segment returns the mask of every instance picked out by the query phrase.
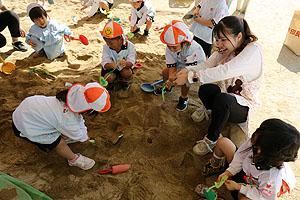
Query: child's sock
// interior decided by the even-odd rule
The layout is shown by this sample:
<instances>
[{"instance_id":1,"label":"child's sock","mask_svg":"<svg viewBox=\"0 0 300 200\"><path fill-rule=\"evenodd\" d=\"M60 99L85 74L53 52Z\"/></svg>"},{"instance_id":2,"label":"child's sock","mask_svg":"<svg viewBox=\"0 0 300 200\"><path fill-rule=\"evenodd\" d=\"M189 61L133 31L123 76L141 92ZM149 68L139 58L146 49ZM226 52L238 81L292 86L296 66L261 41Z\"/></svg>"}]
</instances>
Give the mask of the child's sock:
<instances>
[{"instance_id":1,"label":"child's sock","mask_svg":"<svg viewBox=\"0 0 300 200\"><path fill-rule=\"evenodd\" d=\"M218 167L220 163L223 158L224 157L220 157L218 156L214 153L213 152L213 156L210 161L211 161L212 166L214 167Z\"/></svg>"},{"instance_id":2,"label":"child's sock","mask_svg":"<svg viewBox=\"0 0 300 200\"><path fill-rule=\"evenodd\" d=\"M78 155L76 153L75 156L72 160L68 160L71 162L75 162L78 157Z\"/></svg>"}]
</instances>

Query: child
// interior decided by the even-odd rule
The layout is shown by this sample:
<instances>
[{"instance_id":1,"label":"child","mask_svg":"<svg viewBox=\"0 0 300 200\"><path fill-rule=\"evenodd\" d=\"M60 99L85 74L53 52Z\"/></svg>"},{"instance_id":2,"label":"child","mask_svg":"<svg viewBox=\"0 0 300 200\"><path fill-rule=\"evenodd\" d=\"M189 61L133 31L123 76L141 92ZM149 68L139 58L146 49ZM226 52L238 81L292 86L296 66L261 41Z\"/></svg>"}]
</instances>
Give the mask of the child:
<instances>
[{"instance_id":1,"label":"child","mask_svg":"<svg viewBox=\"0 0 300 200\"><path fill-rule=\"evenodd\" d=\"M225 185L228 190L232 191L232 195L234 199L256 199L254 200L265 199L274 200L279 197L289 195L295 186L296 179L290 167L286 162L294 162L297 158L300 145L300 133L293 126L278 119L268 119L262 123L249 140L242 145L237 151L235 145L227 138L221 138L217 143L213 156L204 168L203 174L207 176L224 171L224 165L220 162L225 155L230 166L218 178L219 182L224 175L226 175L233 180L226 180ZM246 183L246 185L242 185L237 183Z\"/></svg>"},{"instance_id":2,"label":"child","mask_svg":"<svg viewBox=\"0 0 300 200\"><path fill-rule=\"evenodd\" d=\"M88 14L88 16L84 17L83 20L86 21L91 17L95 15L100 8L106 11L107 18L112 18L112 14L110 10L113 5L113 0L89 0L81 9L82 11L87 8L87 7L92 6Z\"/></svg>"},{"instance_id":3,"label":"child","mask_svg":"<svg viewBox=\"0 0 300 200\"><path fill-rule=\"evenodd\" d=\"M166 66L162 71L164 82L168 80L168 89L165 90L166 93L171 93L172 89L169 83L173 82L175 77L176 71L180 71L183 67L195 65L205 61L205 55L200 45L194 41L192 39L185 24L180 21L174 20L164 27L164 31L161 33L160 38L163 43L167 45L165 57L166 57ZM177 111L183 111L187 108L188 98L189 85L184 83L181 87L181 95L178 103L176 107ZM155 95L160 95L162 92L162 88L157 88L154 92Z\"/></svg>"},{"instance_id":4,"label":"child","mask_svg":"<svg viewBox=\"0 0 300 200\"><path fill-rule=\"evenodd\" d=\"M176 74L175 84L183 85L188 81L189 83L198 82L204 83L199 87L199 97L204 105L194 112L191 117L196 122L200 122L208 115L208 111L211 110L211 122L208 129L208 133L203 140L198 141L194 148L194 152L200 156L212 151L219 137L221 131L228 121L239 125L245 134L249 135L249 120L253 114L255 109L260 106L259 93L263 80L263 56L261 46L255 42L258 38L251 33L250 29L246 21L233 16L224 17L214 28L213 32L216 39L216 43L218 50L208 58L208 60L196 66L185 68Z\"/></svg>"},{"instance_id":5,"label":"child","mask_svg":"<svg viewBox=\"0 0 300 200\"><path fill-rule=\"evenodd\" d=\"M192 25L189 30L194 33L194 40L201 45L207 57L211 56L212 42L212 30L215 25L224 17L229 15L228 8L225 0L201 0L194 11L194 16L196 16Z\"/></svg>"},{"instance_id":6,"label":"child","mask_svg":"<svg viewBox=\"0 0 300 200\"><path fill-rule=\"evenodd\" d=\"M95 161L80 154L74 154L67 144L64 138L67 138L69 142L81 142L88 143L89 137L87 134L87 127L85 126L83 117L96 115L100 112L106 112L110 107L110 97L107 91L100 84L95 82L96 83L89 83L85 86L81 84L75 84L68 89L60 92L56 96L45 97L47 96L37 95L26 98L16 109L13 113L13 120L12 125L15 135L38 146L41 150L47 152L55 149L59 155L68 160L68 164L71 166L77 166L84 170L94 167Z\"/></svg>"},{"instance_id":7,"label":"child","mask_svg":"<svg viewBox=\"0 0 300 200\"><path fill-rule=\"evenodd\" d=\"M126 37L123 29L121 25L117 22L111 20L106 23L102 31L100 32L106 42L103 46L102 60L101 63L102 67L101 76L105 77L109 76L107 79L108 83L107 90L114 90L114 82L118 75L121 79L121 88L124 90L128 89L130 86L129 80L133 74L132 67L135 63L136 59L136 50L135 45L128 41ZM110 76L108 73L114 70Z\"/></svg>"},{"instance_id":8,"label":"child","mask_svg":"<svg viewBox=\"0 0 300 200\"><path fill-rule=\"evenodd\" d=\"M71 29L64 25L59 23L52 20L48 20L46 11L38 4L33 3L28 5L27 9L27 13L34 24L30 27L29 32L26 36L26 43L30 44L33 48L35 50L34 57L38 57L46 55L46 57L50 60L60 57L62 57L65 50L65 47L63 43L63 34L68 35L72 35Z\"/></svg>"},{"instance_id":9,"label":"child","mask_svg":"<svg viewBox=\"0 0 300 200\"><path fill-rule=\"evenodd\" d=\"M154 22L155 10L150 1L148 0L129 0L131 4L132 8L131 10L131 14L129 17L130 23L130 27L131 25L130 31L135 34L139 32L140 31L140 27L144 24L146 24L146 28L143 35L146 36L150 36L150 32L149 31L152 25L152 22Z\"/></svg>"}]
</instances>

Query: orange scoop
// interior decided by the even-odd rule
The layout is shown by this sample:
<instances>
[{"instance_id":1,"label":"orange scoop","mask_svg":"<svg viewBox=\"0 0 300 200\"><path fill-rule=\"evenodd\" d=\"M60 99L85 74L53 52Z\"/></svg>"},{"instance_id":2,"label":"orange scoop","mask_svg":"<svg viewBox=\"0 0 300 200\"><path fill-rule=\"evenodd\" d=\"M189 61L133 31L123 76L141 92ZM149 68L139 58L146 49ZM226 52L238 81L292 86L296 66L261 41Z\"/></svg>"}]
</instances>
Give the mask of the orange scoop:
<instances>
[{"instance_id":1,"label":"orange scoop","mask_svg":"<svg viewBox=\"0 0 300 200\"><path fill-rule=\"evenodd\" d=\"M1 60L3 64L2 63L1 71L6 74L11 74L12 71L15 70L15 65L13 63L9 62L5 62L0 55L0 60Z\"/></svg>"},{"instance_id":2,"label":"orange scoop","mask_svg":"<svg viewBox=\"0 0 300 200\"><path fill-rule=\"evenodd\" d=\"M100 174L103 174L111 172L112 174L116 174L121 173L127 171L131 168L131 165L129 164L122 164L124 165L120 165L112 166L112 169L104 170L99 171Z\"/></svg>"}]
</instances>

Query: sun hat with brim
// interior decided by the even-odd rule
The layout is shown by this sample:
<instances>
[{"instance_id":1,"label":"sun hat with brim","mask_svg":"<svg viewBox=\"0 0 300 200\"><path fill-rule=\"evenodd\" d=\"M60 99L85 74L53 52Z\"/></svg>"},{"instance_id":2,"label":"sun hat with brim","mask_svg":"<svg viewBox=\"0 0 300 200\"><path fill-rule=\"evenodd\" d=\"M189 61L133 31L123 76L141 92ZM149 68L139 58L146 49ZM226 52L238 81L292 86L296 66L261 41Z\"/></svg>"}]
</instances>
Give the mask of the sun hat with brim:
<instances>
[{"instance_id":1,"label":"sun hat with brim","mask_svg":"<svg viewBox=\"0 0 300 200\"><path fill-rule=\"evenodd\" d=\"M105 112L109 110L111 106L110 100L110 96L106 89L98 83L96 82L92 82L94 83L89 83L85 86L81 84L75 84L70 87L68 91L66 99L67 105L70 110L75 113L80 113L91 109L95 110L99 112Z\"/></svg>"},{"instance_id":2,"label":"sun hat with brim","mask_svg":"<svg viewBox=\"0 0 300 200\"><path fill-rule=\"evenodd\" d=\"M103 31L100 31L101 35L105 38L112 39L121 36L123 37L123 44L125 45L127 40L126 39L126 38L123 27L122 28L121 24L116 21L112 20L108 21L105 25L103 29Z\"/></svg>"},{"instance_id":3,"label":"sun hat with brim","mask_svg":"<svg viewBox=\"0 0 300 200\"><path fill-rule=\"evenodd\" d=\"M189 33L187 27L182 21L176 20L172 20L169 24L165 26L163 31L160 36L160 41L169 46L175 46L185 41L191 43L192 39L192 38Z\"/></svg>"},{"instance_id":4,"label":"sun hat with brim","mask_svg":"<svg viewBox=\"0 0 300 200\"><path fill-rule=\"evenodd\" d=\"M29 14L30 10L36 7L40 7L43 8L40 4L34 3L30 3L27 7L26 12L27 10L27 14L29 17Z\"/></svg>"}]
</instances>

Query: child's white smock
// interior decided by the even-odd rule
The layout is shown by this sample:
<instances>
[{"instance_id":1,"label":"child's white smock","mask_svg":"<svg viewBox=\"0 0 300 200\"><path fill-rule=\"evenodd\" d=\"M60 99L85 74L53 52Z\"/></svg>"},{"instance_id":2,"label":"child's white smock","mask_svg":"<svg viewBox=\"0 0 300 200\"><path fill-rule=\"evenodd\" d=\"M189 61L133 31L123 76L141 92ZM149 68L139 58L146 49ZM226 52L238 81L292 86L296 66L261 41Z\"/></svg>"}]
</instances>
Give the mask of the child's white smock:
<instances>
[{"instance_id":1,"label":"child's white smock","mask_svg":"<svg viewBox=\"0 0 300 200\"><path fill-rule=\"evenodd\" d=\"M20 105L16 109L13 113L13 122L18 130L21 132L20 136L25 137L34 142L42 144L51 144L62 134L76 141L84 142L88 139L87 132L87 128L84 124L84 119L80 114L71 112L68 108L64 102L60 101L54 96L47 97L40 95L36 95L24 99Z\"/></svg>"},{"instance_id":2,"label":"child's white smock","mask_svg":"<svg viewBox=\"0 0 300 200\"><path fill-rule=\"evenodd\" d=\"M167 67L176 67L176 69L177 71L183 68L183 67L196 65L206 60L205 54L202 48L198 43L193 40L192 41L190 45L185 45L179 52L175 53L171 52L167 46L165 55L166 59L166 63Z\"/></svg>"},{"instance_id":3,"label":"child's white smock","mask_svg":"<svg viewBox=\"0 0 300 200\"><path fill-rule=\"evenodd\" d=\"M102 59L101 64L102 65L104 69L105 64L110 63L118 63L121 59L122 58L128 62L130 62L134 65L136 61L136 48L134 44L127 40L126 44L124 46L123 44L121 50L118 54L115 50L112 49L106 44L103 45Z\"/></svg>"},{"instance_id":4,"label":"child's white smock","mask_svg":"<svg viewBox=\"0 0 300 200\"><path fill-rule=\"evenodd\" d=\"M94 16L98 9L99 7L101 10L100 3L101 2L106 2L112 4L113 4L113 0L90 0L84 5L88 7L91 6L91 8L88 14L88 17L90 17Z\"/></svg>"},{"instance_id":5,"label":"child's white smock","mask_svg":"<svg viewBox=\"0 0 300 200\"><path fill-rule=\"evenodd\" d=\"M131 9L131 22L130 24L132 28L136 23L137 27L139 27L146 23L147 18L150 17L154 18L155 14L155 8L154 8L149 0L144 0L142 3L142 7L138 8L140 9L135 9L133 6Z\"/></svg>"},{"instance_id":6,"label":"child's white smock","mask_svg":"<svg viewBox=\"0 0 300 200\"><path fill-rule=\"evenodd\" d=\"M201 0L199 4L201 7L199 11L199 15L202 19L209 20L213 20L216 24L224 17L229 15L228 6L227 8L226 1L224 0ZM190 26L190 31L198 38L199 38L209 44L212 44L212 28L201 24L194 21L191 27Z\"/></svg>"},{"instance_id":7,"label":"child's white smock","mask_svg":"<svg viewBox=\"0 0 300 200\"><path fill-rule=\"evenodd\" d=\"M65 47L63 43L63 35L69 35L73 34L69 27L65 25L58 22L52 20L48 20L47 22L47 26L44 28L39 27L38 25L34 24L30 27L29 32L26 36L26 43L29 44L28 41L29 40L33 41L37 46L32 48L37 52L44 48L45 53L48 59L52 60L56 58L62 54L65 50Z\"/></svg>"},{"instance_id":8,"label":"child's white smock","mask_svg":"<svg viewBox=\"0 0 300 200\"><path fill-rule=\"evenodd\" d=\"M242 145L234 155L234 157L227 170L233 175L234 175L243 170L247 177L247 184L254 184L258 186L258 188L249 185L245 186L242 185L239 192L245 195L248 199L263 200L275 200L278 196L283 195L285 196L292 191L295 186L296 180L292 170L288 164L284 163L282 168L278 169L274 167L268 170L257 170L255 166L252 161L253 152L251 146L252 146L250 139ZM284 192L287 186L289 187L289 192L283 194L279 194L282 186ZM283 185L283 181L287 184L287 185ZM245 150L249 148L249 151Z\"/></svg>"},{"instance_id":9,"label":"child's white smock","mask_svg":"<svg viewBox=\"0 0 300 200\"><path fill-rule=\"evenodd\" d=\"M249 120L253 113L256 108L260 107L261 103L259 99L259 93L263 80L263 55L261 47L258 43L252 42L247 45L237 56L231 56L227 59L225 55L215 52L209 57L207 61L201 63L196 66L192 66L187 68L188 72L188 79L189 83L193 83L193 76L195 71L200 82L204 84L210 83L214 83L218 85L223 93L227 93L234 96L240 105L249 107L248 118L245 123L240 123L239 125L245 134L246 133L249 137ZM239 95L227 92L227 88L230 86L234 86L237 79L240 79L242 82L242 90Z\"/></svg>"}]
</instances>

